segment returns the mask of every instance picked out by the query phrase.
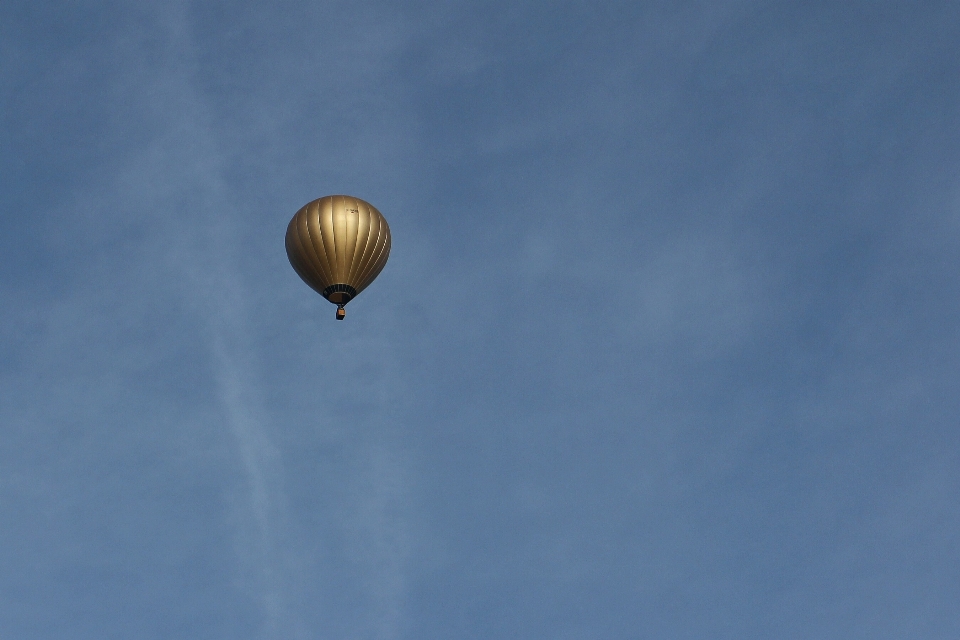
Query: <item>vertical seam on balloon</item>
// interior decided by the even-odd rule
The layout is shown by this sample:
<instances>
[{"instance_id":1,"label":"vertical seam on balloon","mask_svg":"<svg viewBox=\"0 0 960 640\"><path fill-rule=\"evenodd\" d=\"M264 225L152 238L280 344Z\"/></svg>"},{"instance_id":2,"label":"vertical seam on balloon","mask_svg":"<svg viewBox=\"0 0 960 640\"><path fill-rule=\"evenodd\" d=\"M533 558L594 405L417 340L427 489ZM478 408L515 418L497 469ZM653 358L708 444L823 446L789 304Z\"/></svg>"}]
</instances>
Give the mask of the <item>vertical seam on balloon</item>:
<instances>
[{"instance_id":1,"label":"vertical seam on balloon","mask_svg":"<svg viewBox=\"0 0 960 640\"><path fill-rule=\"evenodd\" d=\"M331 284L338 284L338 269L336 239L336 196L330 196L330 215L329 219L330 223L331 246L328 252L332 252L332 255L328 257L331 263L332 275Z\"/></svg>"},{"instance_id":2,"label":"vertical seam on balloon","mask_svg":"<svg viewBox=\"0 0 960 640\"><path fill-rule=\"evenodd\" d=\"M387 230L385 241L380 253L378 257L377 266L371 273L369 276L370 283L375 280L385 267L388 260L392 244L392 238L388 228Z\"/></svg>"},{"instance_id":3,"label":"vertical seam on balloon","mask_svg":"<svg viewBox=\"0 0 960 640\"><path fill-rule=\"evenodd\" d=\"M376 248L376 255L366 275L366 285L369 286L383 267L384 263L383 257L385 249L388 245L390 236L388 228L385 227Z\"/></svg>"},{"instance_id":4,"label":"vertical seam on balloon","mask_svg":"<svg viewBox=\"0 0 960 640\"><path fill-rule=\"evenodd\" d=\"M340 239L339 245L342 250L342 257L341 259L343 267L340 274L341 276L340 282L345 283L348 276L347 269L347 259L348 255L346 250L346 246L349 241L347 208L348 208L348 197L343 195L343 205L341 209L342 213L341 219L342 231L342 236Z\"/></svg>"},{"instance_id":5,"label":"vertical seam on balloon","mask_svg":"<svg viewBox=\"0 0 960 640\"><path fill-rule=\"evenodd\" d=\"M382 219L382 231L381 236L383 240L381 245L378 241L375 257L372 261L368 271L365 275L362 285L364 288L372 282L382 269L385 263L382 263L384 248L389 246L390 240L390 234L389 227L386 223L385 219Z\"/></svg>"},{"instance_id":6,"label":"vertical seam on balloon","mask_svg":"<svg viewBox=\"0 0 960 640\"><path fill-rule=\"evenodd\" d=\"M365 215L363 218L365 222L366 228L362 238L360 232L360 218L358 214L357 237L354 253L354 263L351 268L350 278L352 283L356 283L356 277L362 270L367 250L367 243L370 231L370 223L374 216L373 211L374 208L368 203L364 202L365 208Z\"/></svg>"},{"instance_id":7,"label":"vertical seam on balloon","mask_svg":"<svg viewBox=\"0 0 960 640\"><path fill-rule=\"evenodd\" d=\"M367 234L369 234L369 226L370 216L369 205L365 210L365 215L361 216L359 213L359 201L358 204L358 214L356 240L354 248L352 261L348 276L352 286L356 284L356 276L359 271L362 264L366 247L365 238L361 247L361 227L363 223L360 221L365 221L367 229Z\"/></svg>"},{"instance_id":8,"label":"vertical seam on balloon","mask_svg":"<svg viewBox=\"0 0 960 640\"><path fill-rule=\"evenodd\" d=\"M331 254L335 247L333 238L332 223L332 216L331 219L331 228L329 233L325 230L326 226L324 223L324 212L328 204L332 214L332 205L328 201L331 199L325 197L318 201L316 221L317 227L321 236L321 241L322 255L328 275L327 285L335 283L335 270L336 266L331 256Z\"/></svg>"},{"instance_id":9,"label":"vertical seam on balloon","mask_svg":"<svg viewBox=\"0 0 960 640\"><path fill-rule=\"evenodd\" d=\"M383 221L379 211L374 210L370 212L370 219L367 225L367 238L363 248L363 261L357 269L357 275L356 280L358 285L363 285L363 277L370 265L370 260L376 247L376 241L371 242L370 237L373 233L374 220L376 223L378 236L383 225Z\"/></svg>"},{"instance_id":10,"label":"vertical seam on balloon","mask_svg":"<svg viewBox=\"0 0 960 640\"><path fill-rule=\"evenodd\" d=\"M310 203L302 208L303 213L301 222L303 229L308 236L304 240L299 224L297 230L299 239L306 249L304 252L309 259L312 255L313 268L320 277L321 285L323 282L323 265L317 253L317 247L313 240L313 235L310 231Z\"/></svg>"},{"instance_id":11,"label":"vertical seam on balloon","mask_svg":"<svg viewBox=\"0 0 960 640\"><path fill-rule=\"evenodd\" d=\"M378 235L382 226L382 217L378 213L371 212L370 224L368 230L368 234L364 249L364 259L358 270L356 281L358 286L362 286L364 276L367 271L375 249L375 239L371 240L375 233Z\"/></svg>"},{"instance_id":12,"label":"vertical seam on balloon","mask_svg":"<svg viewBox=\"0 0 960 640\"><path fill-rule=\"evenodd\" d=\"M312 277L312 269L310 269L303 263L302 250L296 231L296 217L288 225L284 243L286 252L291 265L300 277L310 285L308 278Z\"/></svg>"},{"instance_id":13,"label":"vertical seam on balloon","mask_svg":"<svg viewBox=\"0 0 960 640\"><path fill-rule=\"evenodd\" d=\"M388 226L385 225L384 241L379 250L374 268L368 274L368 286L375 279L384 268L389 255L392 237Z\"/></svg>"},{"instance_id":14,"label":"vertical seam on balloon","mask_svg":"<svg viewBox=\"0 0 960 640\"><path fill-rule=\"evenodd\" d=\"M359 244L360 212L361 200L354 198L355 209L357 213L353 246L353 249L350 253L351 257L349 266L347 270L345 282L350 283L352 279L354 268L357 262L357 248ZM348 221L348 233L349 231L349 219Z\"/></svg>"},{"instance_id":15,"label":"vertical seam on balloon","mask_svg":"<svg viewBox=\"0 0 960 640\"><path fill-rule=\"evenodd\" d=\"M308 261L312 254L313 260L310 266L317 276L318 275L321 282L324 280L322 266L323 266L316 253L316 248L312 240L309 223L310 209L310 205L308 202L297 215L298 222L297 227L297 238L304 250L303 252ZM304 242L301 233L301 224L307 235L307 242Z\"/></svg>"},{"instance_id":16,"label":"vertical seam on balloon","mask_svg":"<svg viewBox=\"0 0 960 640\"><path fill-rule=\"evenodd\" d=\"M369 284L368 277L371 271L375 269L375 266L378 259L377 251L379 242L385 232L386 224L384 217L380 216L378 222L377 236L373 243L371 248L369 261L364 267L361 277L358 278L358 290L364 288Z\"/></svg>"},{"instance_id":17,"label":"vertical seam on balloon","mask_svg":"<svg viewBox=\"0 0 960 640\"><path fill-rule=\"evenodd\" d=\"M288 258L300 277L306 281L311 287L315 287L307 279L316 279L316 269L307 259L299 235L298 220L298 216L295 216L288 226L285 242Z\"/></svg>"},{"instance_id":18,"label":"vertical seam on balloon","mask_svg":"<svg viewBox=\"0 0 960 640\"><path fill-rule=\"evenodd\" d=\"M326 276L325 287L333 283L334 272L327 246L327 239L321 218L322 218L325 201L325 197L316 201L315 215L314 218L319 236L315 251L324 268Z\"/></svg>"},{"instance_id":19,"label":"vertical seam on balloon","mask_svg":"<svg viewBox=\"0 0 960 640\"><path fill-rule=\"evenodd\" d=\"M333 201L333 206L331 207L332 221L334 254L334 258L336 266L336 274L335 278L336 282L334 284L343 282L341 266L340 253L338 245L337 222L337 212L336 199L343 196L334 196Z\"/></svg>"},{"instance_id":20,"label":"vertical seam on balloon","mask_svg":"<svg viewBox=\"0 0 960 640\"><path fill-rule=\"evenodd\" d=\"M334 218L335 201L334 196L329 196L320 200L323 202L329 202L329 225L330 231L328 239L324 233L324 252L330 273L330 280L329 284L336 284L337 277L336 266L336 240ZM322 233L324 226L324 222L318 217L318 223Z\"/></svg>"},{"instance_id":21,"label":"vertical seam on balloon","mask_svg":"<svg viewBox=\"0 0 960 640\"><path fill-rule=\"evenodd\" d=\"M329 271L326 258L326 252L323 246L323 234L321 225L319 223L320 205L320 201L315 201L306 206L304 210L304 226L309 240L308 244L316 261L317 269L320 274L325 286L329 283L329 278L325 271ZM311 211L316 208L317 226L319 236L320 247L323 248L322 254L313 236L310 223L313 216Z\"/></svg>"},{"instance_id":22,"label":"vertical seam on balloon","mask_svg":"<svg viewBox=\"0 0 960 640\"><path fill-rule=\"evenodd\" d=\"M360 201L352 197L353 206L344 206L344 224L346 225L347 235L344 239L344 245L345 253L344 260L349 257L350 264L347 264L344 272L343 281L346 285L350 283L350 276L353 272L353 265L357 258L357 237L360 232ZM351 235L351 221L353 217L352 210L357 212L356 224L353 225L353 232ZM352 241L354 247L349 247Z\"/></svg>"}]
</instances>

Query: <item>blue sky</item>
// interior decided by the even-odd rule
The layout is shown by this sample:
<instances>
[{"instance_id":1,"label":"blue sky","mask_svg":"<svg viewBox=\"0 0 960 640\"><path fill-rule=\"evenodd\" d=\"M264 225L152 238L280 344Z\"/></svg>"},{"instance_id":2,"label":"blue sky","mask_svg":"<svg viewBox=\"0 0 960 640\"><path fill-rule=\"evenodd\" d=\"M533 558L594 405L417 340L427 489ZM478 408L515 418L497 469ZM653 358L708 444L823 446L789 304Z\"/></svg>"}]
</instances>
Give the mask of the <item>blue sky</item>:
<instances>
[{"instance_id":1,"label":"blue sky","mask_svg":"<svg viewBox=\"0 0 960 640\"><path fill-rule=\"evenodd\" d=\"M460 639L955 638L960 634L960 84L960 6L952 2L461 2L13 2L0 11L0 638ZM335 192L371 201L390 221L394 247L386 269L337 323L333 307L299 281L282 250L286 223L305 202Z\"/></svg>"}]
</instances>

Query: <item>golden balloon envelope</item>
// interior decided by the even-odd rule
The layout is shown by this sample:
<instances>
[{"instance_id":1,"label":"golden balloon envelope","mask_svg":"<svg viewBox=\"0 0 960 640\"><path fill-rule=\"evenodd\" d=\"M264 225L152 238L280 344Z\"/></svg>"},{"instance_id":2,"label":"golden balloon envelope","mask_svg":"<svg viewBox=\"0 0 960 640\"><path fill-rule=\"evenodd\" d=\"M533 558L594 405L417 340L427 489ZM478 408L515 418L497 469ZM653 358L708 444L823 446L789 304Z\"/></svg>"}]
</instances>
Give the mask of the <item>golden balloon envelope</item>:
<instances>
[{"instance_id":1,"label":"golden balloon envelope","mask_svg":"<svg viewBox=\"0 0 960 640\"><path fill-rule=\"evenodd\" d=\"M286 251L291 265L304 282L338 307L337 318L342 320L345 313L343 307L374 280L386 264L391 249L391 237L389 227L383 215L373 206L361 199L344 195L331 195L313 201L303 206L293 217L288 226L285 241Z\"/></svg>"}]
</instances>

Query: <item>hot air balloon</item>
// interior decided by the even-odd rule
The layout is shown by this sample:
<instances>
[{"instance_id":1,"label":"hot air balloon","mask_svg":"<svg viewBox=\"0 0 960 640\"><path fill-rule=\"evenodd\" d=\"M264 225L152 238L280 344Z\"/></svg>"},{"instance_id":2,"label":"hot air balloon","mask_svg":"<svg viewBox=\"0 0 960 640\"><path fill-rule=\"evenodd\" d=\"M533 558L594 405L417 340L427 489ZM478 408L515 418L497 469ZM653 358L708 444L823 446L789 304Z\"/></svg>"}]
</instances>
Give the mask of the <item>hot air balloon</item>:
<instances>
[{"instance_id":1,"label":"hot air balloon","mask_svg":"<svg viewBox=\"0 0 960 640\"><path fill-rule=\"evenodd\" d=\"M383 215L373 206L361 199L344 195L331 195L309 202L294 215L287 228L285 243L288 258L293 268L304 282L332 303L337 305L336 318L341 321L345 316L345 305L356 296L374 280L386 264L391 249L391 237L389 227Z\"/></svg>"}]
</instances>

